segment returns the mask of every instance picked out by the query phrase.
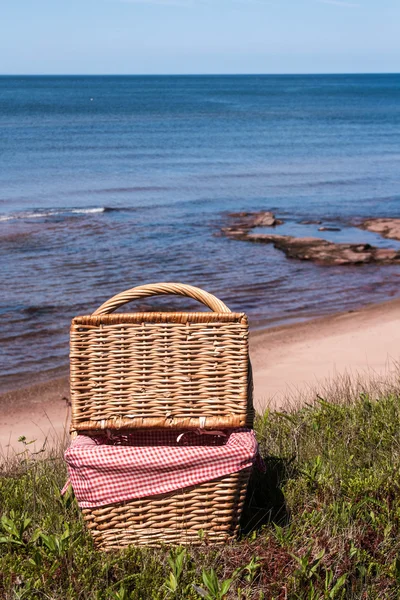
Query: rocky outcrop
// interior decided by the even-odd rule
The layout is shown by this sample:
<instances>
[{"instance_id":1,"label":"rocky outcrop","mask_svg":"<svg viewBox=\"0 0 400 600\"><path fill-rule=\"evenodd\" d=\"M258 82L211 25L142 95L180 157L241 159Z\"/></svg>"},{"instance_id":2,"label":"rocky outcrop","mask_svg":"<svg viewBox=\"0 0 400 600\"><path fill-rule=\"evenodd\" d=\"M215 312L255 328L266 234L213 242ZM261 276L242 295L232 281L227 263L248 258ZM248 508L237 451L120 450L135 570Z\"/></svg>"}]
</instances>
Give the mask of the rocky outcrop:
<instances>
[{"instance_id":1,"label":"rocky outcrop","mask_svg":"<svg viewBox=\"0 0 400 600\"><path fill-rule=\"evenodd\" d=\"M382 249L374 247L368 244L350 244L340 243L336 244L332 242L318 238L307 237L303 238L297 238L290 236L283 236L263 234L248 234L245 238L248 242L263 243L272 243L274 247L284 252L288 258L304 260L309 260L320 264L333 265L363 264L376 262L389 264L400 263L400 252L390 249Z\"/></svg>"},{"instance_id":2,"label":"rocky outcrop","mask_svg":"<svg viewBox=\"0 0 400 600\"><path fill-rule=\"evenodd\" d=\"M257 227L275 227L283 223L283 221L276 218L274 214L270 211L260 211L256 212L250 212L228 213L228 225L221 229L221 233L226 236L239 238L242 236L247 236L251 230Z\"/></svg>"},{"instance_id":3,"label":"rocky outcrop","mask_svg":"<svg viewBox=\"0 0 400 600\"><path fill-rule=\"evenodd\" d=\"M283 221L275 218L275 215L270 211L259 211L257 212L247 212L231 213L227 216L234 221L236 227L243 229L251 229L257 227L274 227L283 223Z\"/></svg>"},{"instance_id":4,"label":"rocky outcrop","mask_svg":"<svg viewBox=\"0 0 400 600\"><path fill-rule=\"evenodd\" d=\"M371 263L390 264L400 264L400 252L393 249L378 248L367 244L334 243L321 238L311 237L295 238L297 237L275 234L255 233L251 230L256 227L266 227L266 221L272 222L269 226L273 227L281 222L271 213L231 213L229 225L220 230L222 234L233 239L255 243L272 244L276 248L284 253L289 258L312 261L319 264L328 265L355 265ZM268 215L264 222L260 215Z\"/></svg>"},{"instance_id":5,"label":"rocky outcrop","mask_svg":"<svg viewBox=\"0 0 400 600\"><path fill-rule=\"evenodd\" d=\"M400 218L372 218L374 219L369 219L362 222L359 227L366 230L380 234L383 237L390 239L400 240Z\"/></svg>"}]
</instances>

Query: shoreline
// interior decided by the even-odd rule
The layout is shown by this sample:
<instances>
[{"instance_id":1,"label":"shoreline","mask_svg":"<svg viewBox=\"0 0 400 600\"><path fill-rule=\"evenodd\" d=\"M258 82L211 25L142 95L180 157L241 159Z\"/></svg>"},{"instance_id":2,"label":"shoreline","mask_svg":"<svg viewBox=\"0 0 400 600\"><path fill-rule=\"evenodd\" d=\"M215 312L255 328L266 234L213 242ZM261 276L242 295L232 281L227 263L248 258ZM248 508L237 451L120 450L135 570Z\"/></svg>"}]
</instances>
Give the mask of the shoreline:
<instances>
[{"instance_id":1,"label":"shoreline","mask_svg":"<svg viewBox=\"0 0 400 600\"><path fill-rule=\"evenodd\" d=\"M345 373L364 377L387 374L392 371L400 357L400 298L381 303L368 305L359 309L336 313L299 322L252 330L250 334L250 351L253 368L255 388L254 401L256 409L260 411L268 406L279 408L289 401L311 392L316 385L322 386L334 377ZM27 441L38 440L31 446L38 451L47 437L47 444L66 441L70 409L68 376L67 375L8 390L0 394L1 417L0 422L0 447L4 455L9 448L23 450L22 444L17 442L19 436L26 436Z\"/></svg>"},{"instance_id":2,"label":"shoreline","mask_svg":"<svg viewBox=\"0 0 400 600\"><path fill-rule=\"evenodd\" d=\"M254 374L255 396L255 408L260 411L267 406L278 408L314 398L319 388L324 392L329 383L343 375L349 375L354 379L368 380L372 378L389 377L397 370L400 359L400 298L377 304L371 304L359 309L336 313L293 325L284 325L252 334L251 353Z\"/></svg>"},{"instance_id":3,"label":"shoreline","mask_svg":"<svg viewBox=\"0 0 400 600\"><path fill-rule=\"evenodd\" d=\"M279 335L287 330L300 330L303 325L305 329L310 329L311 324L322 324L334 318L348 314L353 314L380 309L386 307L390 308L393 305L400 304L400 295L388 300L367 304L361 303L358 307L332 312L323 313L319 312L310 313L299 316L289 316L272 319L268 318L249 319L250 333L250 339L254 341L258 338L263 337L267 334L277 333ZM17 374L7 375L0 377L0 407L3 398L7 395L24 391L28 391L34 387L43 385L45 390L51 382L69 378L69 362L61 366L43 371L28 374L21 379Z\"/></svg>"}]
</instances>

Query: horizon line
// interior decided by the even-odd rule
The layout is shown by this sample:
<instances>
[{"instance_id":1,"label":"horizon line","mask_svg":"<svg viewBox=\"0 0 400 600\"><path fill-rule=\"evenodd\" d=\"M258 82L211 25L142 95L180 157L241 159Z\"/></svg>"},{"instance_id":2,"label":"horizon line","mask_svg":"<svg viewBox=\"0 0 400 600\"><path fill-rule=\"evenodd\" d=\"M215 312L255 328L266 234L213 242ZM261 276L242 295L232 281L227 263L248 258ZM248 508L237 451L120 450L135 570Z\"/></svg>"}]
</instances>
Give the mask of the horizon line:
<instances>
[{"instance_id":1,"label":"horizon line","mask_svg":"<svg viewBox=\"0 0 400 600\"><path fill-rule=\"evenodd\" d=\"M249 76L313 76L317 75L326 76L350 75L354 76L369 75L400 75L400 71L384 71L326 72L314 72L294 73L290 72L274 73L246 73L242 72L234 73L0 73L0 77L212 77Z\"/></svg>"}]
</instances>

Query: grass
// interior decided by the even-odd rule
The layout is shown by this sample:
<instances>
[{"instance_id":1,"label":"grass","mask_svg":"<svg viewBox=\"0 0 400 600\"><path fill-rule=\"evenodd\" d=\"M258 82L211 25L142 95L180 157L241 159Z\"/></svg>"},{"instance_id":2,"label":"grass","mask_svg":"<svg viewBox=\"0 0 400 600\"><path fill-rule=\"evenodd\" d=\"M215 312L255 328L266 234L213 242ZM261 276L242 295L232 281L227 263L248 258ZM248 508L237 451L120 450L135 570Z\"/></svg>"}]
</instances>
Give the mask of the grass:
<instances>
[{"instance_id":1,"label":"grass","mask_svg":"<svg viewBox=\"0 0 400 600\"><path fill-rule=\"evenodd\" d=\"M59 492L65 480L66 474L60 451L55 451L44 459L29 455L29 445L21 456L3 461L0 482L0 599L105 600L224 599L395 599L400 597L400 386L395 379L373 386L342 379L302 408L293 408L284 412L268 411L256 422L257 437L268 468L265 474L254 471L243 518L243 532L239 540L223 547L141 549L132 547L124 551L105 554L96 551L83 525L78 508L71 492L62 498Z\"/></svg>"}]
</instances>

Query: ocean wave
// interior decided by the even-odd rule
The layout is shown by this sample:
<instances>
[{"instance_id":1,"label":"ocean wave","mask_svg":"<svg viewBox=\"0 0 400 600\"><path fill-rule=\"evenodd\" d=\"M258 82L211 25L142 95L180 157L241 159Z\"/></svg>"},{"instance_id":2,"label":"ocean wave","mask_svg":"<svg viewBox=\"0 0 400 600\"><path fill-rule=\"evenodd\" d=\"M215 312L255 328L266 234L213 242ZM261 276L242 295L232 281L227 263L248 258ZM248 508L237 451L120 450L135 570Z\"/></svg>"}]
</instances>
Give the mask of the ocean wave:
<instances>
[{"instance_id":1,"label":"ocean wave","mask_svg":"<svg viewBox=\"0 0 400 600\"><path fill-rule=\"evenodd\" d=\"M119 209L114 209L106 207L91 207L87 208L49 209L19 212L5 215L0 215L0 222L5 221L11 221L21 219L34 219L50 217L64 216L66 217L77 214L88 214L103 213Z\"/></svg>"},{"instance_id":2,"label":"ocean wave","mask_svg":"<svg viewBox=\"0 0 400 600\"><path fill-rule=\"evenodd\" d=\"M82 214L99 213L106 212L106 208L104 207L98 207L96 208L89 208L77 209L73 209L69 212L76 213L80 214L81 212Z\"/></svg>"}]
</instances>

